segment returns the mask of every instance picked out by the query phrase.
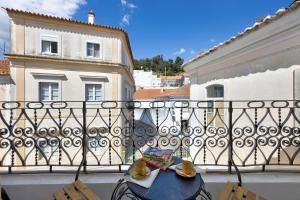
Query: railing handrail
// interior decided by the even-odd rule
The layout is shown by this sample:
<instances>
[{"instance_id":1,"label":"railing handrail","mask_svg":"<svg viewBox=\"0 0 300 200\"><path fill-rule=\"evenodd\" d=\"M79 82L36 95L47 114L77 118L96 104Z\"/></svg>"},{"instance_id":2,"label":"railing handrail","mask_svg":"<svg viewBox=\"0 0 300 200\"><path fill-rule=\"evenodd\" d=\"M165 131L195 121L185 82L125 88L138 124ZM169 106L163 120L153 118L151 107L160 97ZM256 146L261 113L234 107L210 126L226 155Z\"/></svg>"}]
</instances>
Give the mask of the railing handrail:
<instances>
[{"instance_id":1,"label":"railing handrail","mask_svg":"<svg viewBox=\"0 0 300 200\"><path fill-rule=\"evenodd\" d=\"M118 167L116 171L123 171L122 167L128 165L137 159L147 146L156 146L164 148L174 148L176 155L186 159L191 159L196 165L219 166L229 167L227 171L231 174L232 164L241 167L261 166L263 171L267 171L266 166L300 166L298 159L300 155L300 100L276 100L226 101L219 100L215 101L165 100L163 101L103 101L99 102L77 101L39 102L0 102L0 168L7 168L11 173L13 168L49 166L49 171L53 173L53 168L67 166L82 166L86 174L94 166ZM31 107L36 103L38 107ZM146 106L140 103L147 102ZM79 167L78 172L82 171Z\"/></svg>"}]
</instances>

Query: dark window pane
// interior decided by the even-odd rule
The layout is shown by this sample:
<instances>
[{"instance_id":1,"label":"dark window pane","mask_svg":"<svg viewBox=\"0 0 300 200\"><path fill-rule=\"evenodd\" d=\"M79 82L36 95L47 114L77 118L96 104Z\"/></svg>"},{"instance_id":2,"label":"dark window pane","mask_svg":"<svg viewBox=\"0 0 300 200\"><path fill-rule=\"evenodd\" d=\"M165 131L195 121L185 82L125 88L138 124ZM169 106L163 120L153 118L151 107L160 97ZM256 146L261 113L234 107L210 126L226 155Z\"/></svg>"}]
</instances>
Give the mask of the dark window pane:
<instances>
[{"instance_id":1,"label":"dark window pane","mask_svg":"<svg viewBox=\"0 0 300 200\"><path fill-rule=\"evenodd\" d=\"M58 46L57 42L51 42L51 53L58 53Z\"/></svg>"},{"instance_id":2,"label":"dark window pane","mask_svg":"<svg viewBox=\"0 0 300 200\"><path fill-rule=\"evenodd\" d=\"M212 85L214 86L209 86L207 89L207 97L210 98L223 98L224 96L224 87L221 85Z\"/></svg>"},{"instance_id":3,"label":"dark window pane","mask_svg":"<svg viewBox=\"0 0 300 200\"><path fill-rule=\"evenodd\" d=\"M87 56L93 56L93 44L91 43L87 43Z\"/></svg>"},{"instance_id":4,"label":"dark window pane","mask_svg":"<svg viewBox=\"0 0 300 200\"><path fill-rule=\"evenodd\" d=\"M100 55L100 45L98 44L94 44L94 57L99 57Z\"/></svg>"},{"instance_id":5,"label":"dark window pane","mask_svg":"<svg viewBox=\"0 0 300 200\"><path fill-rule=\"evenodd\" d=\"M44 41L43 39L42 44L42 52L45 53L50 53L50 42L48 41Z\"/></svg>"}]
</instances>

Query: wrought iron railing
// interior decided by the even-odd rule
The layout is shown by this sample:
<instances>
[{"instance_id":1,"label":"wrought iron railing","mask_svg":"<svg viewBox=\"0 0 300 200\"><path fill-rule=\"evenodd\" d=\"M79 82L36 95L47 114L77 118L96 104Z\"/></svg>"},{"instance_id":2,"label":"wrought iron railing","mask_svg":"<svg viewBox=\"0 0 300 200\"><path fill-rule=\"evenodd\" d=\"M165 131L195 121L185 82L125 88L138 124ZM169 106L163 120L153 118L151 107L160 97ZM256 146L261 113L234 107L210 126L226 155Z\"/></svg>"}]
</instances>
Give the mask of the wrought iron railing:
<instances>
[{"instance_id":1,"label":"wrought iron railing","mask_svg":"<svg viewBox=\"0 0 300 200\"><path fill-rule=\"evenodd\" d=\"M269 166L300 166L300 101L174 101L147 102L136 101L120 102L115 101L95 102L77 101L67 102L0 102L0 171L6 173L37 171L47 172L74 171L83 160L83 170L87 172L94 171L111 172L122 171L133 162L141 157L144 150L149 146L157 146L163 148L172 148L177 156L192 160L196 165L205 166L218 166L225 167L230 173L232 166L232 158L238 166L244 166L250 169L267 171ZM279 168L283 170L288 168Z\"/></svg>"}]
</instances>

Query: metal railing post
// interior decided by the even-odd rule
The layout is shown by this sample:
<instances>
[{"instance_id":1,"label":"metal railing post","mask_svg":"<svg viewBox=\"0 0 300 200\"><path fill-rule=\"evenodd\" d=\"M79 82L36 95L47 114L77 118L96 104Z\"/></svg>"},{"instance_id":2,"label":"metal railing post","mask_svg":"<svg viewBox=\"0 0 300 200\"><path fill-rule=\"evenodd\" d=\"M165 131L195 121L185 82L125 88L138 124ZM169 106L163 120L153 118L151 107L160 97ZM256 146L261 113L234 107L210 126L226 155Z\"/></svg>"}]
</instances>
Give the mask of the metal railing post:
<instances>
[{"instance_id":1,"label":"metal railing post","mask_svg":"<svg viewBox=\"0 0 300 200\"><path fill-rule=\"evenodd\" d=\"M83 141L82 146L83 150L82 154L83 158L83 165L84 173L88 172L87 171L87 159L86 161L87 148L86 146L88 141L87 140L86 133L87 129L86 124L86 101L83 101L83 110L82 108L83 114Z\"/></svg>"},{"instance_id":2,"label":"metal railing post","mask_svg":"<svg viewBox=\"0 0 300 200\"><path fill-rule=\"evenodd\" d=\"M231 173L232 171L231 166L232 168L232 161L233 145L232 128L232 114L233 110L232 105L232 101L229 101L228 112L228 134L229 138L228 151L228 172Z\"/></svg>"}]
</instances>

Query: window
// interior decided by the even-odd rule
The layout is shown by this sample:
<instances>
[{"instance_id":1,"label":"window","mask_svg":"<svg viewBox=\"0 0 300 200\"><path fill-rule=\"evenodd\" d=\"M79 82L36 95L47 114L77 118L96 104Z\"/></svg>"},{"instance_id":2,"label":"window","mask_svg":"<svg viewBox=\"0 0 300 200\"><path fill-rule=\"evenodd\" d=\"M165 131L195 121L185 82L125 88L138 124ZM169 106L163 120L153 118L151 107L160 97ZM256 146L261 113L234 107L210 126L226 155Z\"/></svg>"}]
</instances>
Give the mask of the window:
<instances>
[{"instance_id":1,"label":"window","mask_svg":"<svg viewBox=\"0 0 300 200\"><path fill-rule=\"evenodd\" d=\"M39 95L40 101L55 101L59 100L59 87L58 83L50 82L40 82L39 85Z\"/></svg>"},{"instance_id":2,"label":"window","mask_svg":"<svg viewBox=\"0 0 300 200\"><path fill-rule=\"evenodd\" d=\"M48 144L46 140L41 140L39 141L38 142L37 149L39 150L39 154L38 159L41 160L46 158L47 159L51 158L51 160L55 159L56 156L57 158L59 151L58 153L59 141L57 140L48 141L53 144L52 145Z\"/></svg>"},{"instance_id":3,"label":"window","mask_svg":"<svg viewBox=\"0 0 300 200\"><path fill-rule=\"evenodd\" d=\"M214 101L208 101L207 104L207 112L212 113L214 112Z\"/></svg>"},{"instance_id":4,"label":"window","mask_svg":"<svg viewBox=\"0 0 300 200\"><path fill-rule=\"evenodd\" d=\"M100 57L100 44L96 43L93 43L87 42L87 56L90 57Z\"/></svg>"},{"instance_id":5,"label":"window","mask_svg":"<svg viewBox=\"0 0 300 200\"><path fill-rule=\"evenodd\" d=\"M224 86L222 85L212 85L207 87L207 123L210 125L208 126L219 127L224 127Z\"/></svg>"},{"instance_id":6,"label":"window","mask_svg":"<svg viewBox=\"0 0 300 200\"><path fill-rule=\"evenodd\" d=\"M86 84L86 101L101 101L102 99L102 84Z\"/></svg>"},{"instance_id":7,"label":"window","mask_svg":"<svg viewBox=\"0 0 300 200\"><path fill-rule=\"evenodd\" d=\"M52 41L42 40L42 53L48 53L57 54L58 52L58 42L54 41Z\"/></svg>"},{"instance_id":8,"label":"window","mask_svg":"<svg viewBox=\"0 0 300 200\"><path fill-rule=\"evenodd\" d=\"M214 85L207 87L207 97L210 98L223 98L224 96L224 87L221 85Z\"/></svg>"}]
</instances>

